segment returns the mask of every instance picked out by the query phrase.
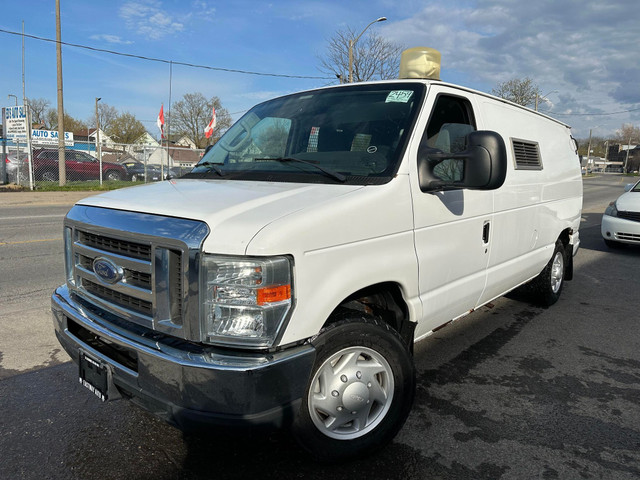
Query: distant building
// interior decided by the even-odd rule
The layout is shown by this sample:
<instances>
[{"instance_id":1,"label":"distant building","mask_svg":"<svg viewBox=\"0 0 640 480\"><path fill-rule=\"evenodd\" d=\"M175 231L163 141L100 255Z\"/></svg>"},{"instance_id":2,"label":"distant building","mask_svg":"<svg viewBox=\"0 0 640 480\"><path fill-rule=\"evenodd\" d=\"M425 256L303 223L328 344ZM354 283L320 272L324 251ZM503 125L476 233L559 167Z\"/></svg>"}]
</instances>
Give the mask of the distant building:
<instances>
[{"instance_id":1,"label":"distant building","mask_svg":"<svg viewBox=\"0 0 640 480\"><path fill-rule=\"evenodd\" d=\"M632 172L640 170L640 146L636 145L622 144L614 144L609 146L607 153L607 160L612 163L614 162L622 167L626 166L626 172Z\"/></svg>"},{"instance_id":2,"label":"distant building","mask_svg":"<svg viewBox=\"0 0 640 480\"><path fill-rule=\"evenodd\" d=\"M201 151L181 146L171 146L168 150L168 157L166 148L156 148L148 157L148 162L151 164L161 165L172 167L192 167L201 159Z\"/></svg>"}]
</instances>

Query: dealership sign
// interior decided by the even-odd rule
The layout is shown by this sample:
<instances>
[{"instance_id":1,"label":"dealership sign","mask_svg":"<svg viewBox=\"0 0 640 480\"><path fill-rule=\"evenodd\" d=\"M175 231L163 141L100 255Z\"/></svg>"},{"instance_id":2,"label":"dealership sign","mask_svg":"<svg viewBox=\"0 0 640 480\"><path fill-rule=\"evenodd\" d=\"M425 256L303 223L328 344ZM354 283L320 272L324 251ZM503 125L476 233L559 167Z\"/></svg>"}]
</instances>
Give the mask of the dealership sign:
<instances>
[{"instance_id":1,"label":"dealership sign","mask_svg":"<svg viewBox=\"0 0 640 480\"><path fill-rule=\"evenodd\" d=\"M58 146L58 131L40 130L32 130L32 144L39 145ZM74 146L74 138L72 132L64 132L65 146Z\"/></svg>"},{"instance_id":2,"label":"dealership sign","mask_svg":"<svg viewBox=\"0 0 640 480\"><path fill-rule=\"evenodd\" d=\"M6 135L7 137L15 140L20 139L26 141L27 137L27 121L26 108L23 106L12 106L8 107L5 107L5 115Z\"/></svg>"}]
</instances>

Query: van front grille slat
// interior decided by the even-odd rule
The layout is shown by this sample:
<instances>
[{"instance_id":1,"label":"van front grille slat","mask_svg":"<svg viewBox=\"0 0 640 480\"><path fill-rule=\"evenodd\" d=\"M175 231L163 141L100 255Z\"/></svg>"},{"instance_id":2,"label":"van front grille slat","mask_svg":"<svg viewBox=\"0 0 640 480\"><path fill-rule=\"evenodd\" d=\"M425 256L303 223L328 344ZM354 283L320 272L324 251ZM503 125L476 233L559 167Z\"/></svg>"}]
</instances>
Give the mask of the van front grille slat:
<instances>
[{"instance_id":1,"label":"van front grille slat","mask_svg":"<svg viewBox=\"0 0 640 480\"><path fill-rule=\"evenodd\" d=\"M121 307L126 308L151 317L153 313L153 306L151 302L145 301L116 291L109 288L84 279L82 285L86 291L102 299L115 304Z\"/></svg>"},{"instance_id":2,"label":"van front grille slat","mask_svg":"<svg viewBox=\"0 0 640 480\"><path fill-rule=\"evenodd\" d=\"M151 246L104 236L85 232L79 232L79 241L84 245L104 251L138 259L151 261Z\"/></svg>"}]
</instances>

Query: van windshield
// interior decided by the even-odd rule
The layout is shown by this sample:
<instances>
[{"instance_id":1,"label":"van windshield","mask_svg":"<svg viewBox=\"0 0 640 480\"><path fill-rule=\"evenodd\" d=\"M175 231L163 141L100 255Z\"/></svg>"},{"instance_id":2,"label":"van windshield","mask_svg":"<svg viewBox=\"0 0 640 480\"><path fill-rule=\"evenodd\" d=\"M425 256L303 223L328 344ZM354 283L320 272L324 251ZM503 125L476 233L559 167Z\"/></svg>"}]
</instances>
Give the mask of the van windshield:
<instances>
[{"instance_id":1,"label":"van windshield","mask_svg":"<svg viewBox=\"0 0 640 480\"><path fill-rule=\"evenodd\" d=\"M425 85L418 83L398 83L359 85L318 90L278 98L255 106L230 128L185 178L214 178L321 183L372 184L386 183L395 175L424 95Z\"/></svg>"}]
</instances>

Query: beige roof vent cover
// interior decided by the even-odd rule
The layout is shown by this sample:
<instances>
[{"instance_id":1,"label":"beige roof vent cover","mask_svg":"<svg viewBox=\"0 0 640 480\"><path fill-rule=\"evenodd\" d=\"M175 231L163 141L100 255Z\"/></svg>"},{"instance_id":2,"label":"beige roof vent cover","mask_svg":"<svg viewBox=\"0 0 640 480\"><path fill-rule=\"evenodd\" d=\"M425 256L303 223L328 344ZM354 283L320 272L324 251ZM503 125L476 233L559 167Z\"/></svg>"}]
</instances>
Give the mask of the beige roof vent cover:
<instances>
[{"instance_id":1,"label":"beige roof vent cover","mask_svg":"<svg viewBox=\"0 0 640 480\"><path fill-rule=\"evenodd\" d=\"M401 57L399 78L404 79L419 78L423 79L440 80L440 75L441 53L434 49L426 47L415 47L403 51Z\"/></svg>"}]
</instances>

